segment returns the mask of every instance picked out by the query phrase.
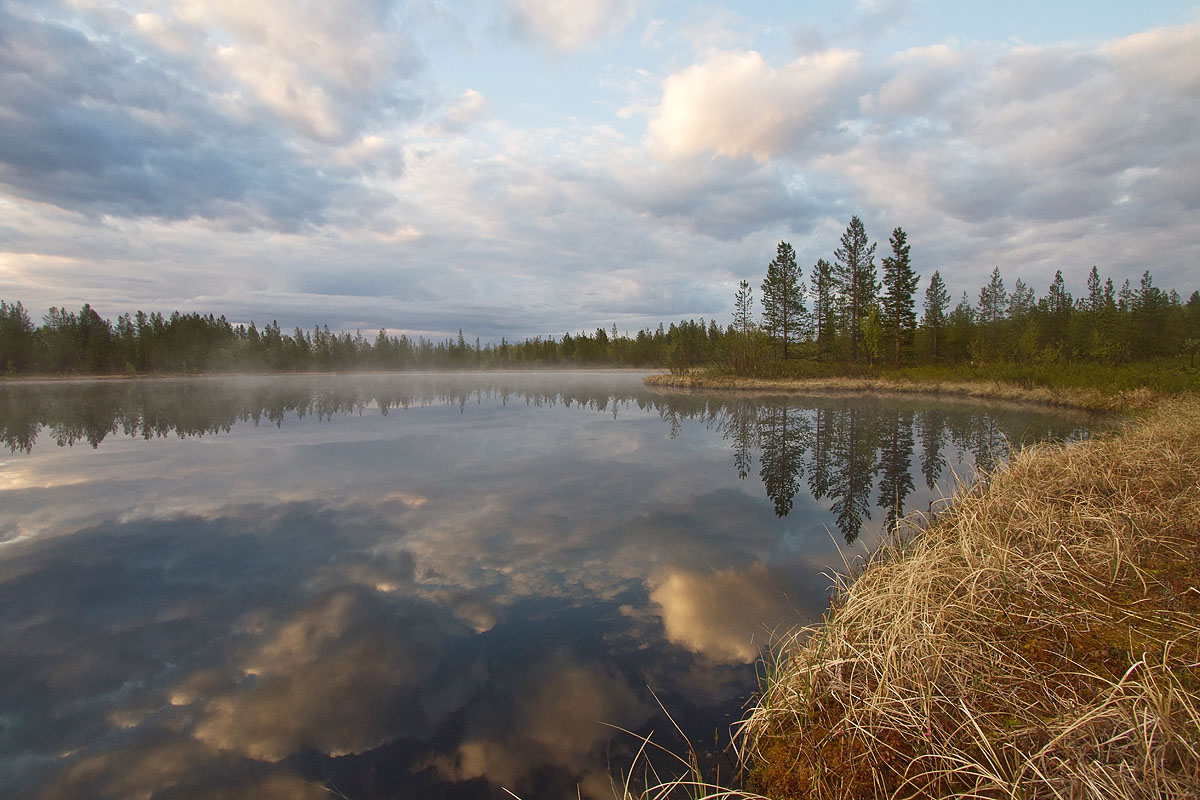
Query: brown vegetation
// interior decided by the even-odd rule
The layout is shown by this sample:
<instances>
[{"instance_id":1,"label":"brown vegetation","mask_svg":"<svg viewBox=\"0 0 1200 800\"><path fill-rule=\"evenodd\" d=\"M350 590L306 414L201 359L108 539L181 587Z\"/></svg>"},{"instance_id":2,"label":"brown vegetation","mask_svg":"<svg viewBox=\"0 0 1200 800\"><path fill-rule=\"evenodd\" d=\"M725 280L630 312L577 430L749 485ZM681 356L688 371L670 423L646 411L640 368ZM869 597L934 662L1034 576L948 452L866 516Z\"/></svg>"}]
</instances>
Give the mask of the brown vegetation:
<instances>
[{"instance_id":1,"label":"brown vegetation","mask_svg":"<svg viewBox=\"0 0 1200 800\"><path fill-rule=\"evenodd\" d=\"M964 489L946 510L873 556L857 578L840 578L835 599L821 624L796 634L772 661L760 700L739 733L752 789L770 797L855 798L859 797L1112 798L1200 796L1200 399L1165 399L1150 414L1118 434L1077 444L1028 448L972 489Z\"/></svg>"},{"instance_id":2,"label":"brown vegetation","mask_svg":"<svg viewBox=\"0 0 1200 800\"><path fill-rule=\"evenodd\" d=\"M1145 388L1115 391L1087 388L1028 386L996 381L936 381L843 377L792 379L753 378L702 373L681 374L658 374L647 376L643 382L651 388L702 389L819 394L832 393L893 393L1034 403L1053 407L1074 408L1100 412L1125 413L1144 410L1152 406L1161 396L1158 392Z\"/></svg>"}]
</instances>

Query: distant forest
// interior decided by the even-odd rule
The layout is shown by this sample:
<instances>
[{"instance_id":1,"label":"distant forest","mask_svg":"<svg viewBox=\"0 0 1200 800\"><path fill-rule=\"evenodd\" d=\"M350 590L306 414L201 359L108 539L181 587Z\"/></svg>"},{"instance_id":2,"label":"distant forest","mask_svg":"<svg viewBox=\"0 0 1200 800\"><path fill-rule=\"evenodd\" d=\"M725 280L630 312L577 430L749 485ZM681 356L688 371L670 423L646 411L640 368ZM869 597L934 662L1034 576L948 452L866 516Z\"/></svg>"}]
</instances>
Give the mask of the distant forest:
<instances>
[{"instance_id":1,"label":"distant forest","mask_svg":"<svg viewBox=\"0 0 1200 800\"><path fill-rule=\"evenodd\" d=\"M52 306L36 327L21 302L0 301L0 374L22 375L384 370L582 366L668 367L677 373L704 366L739 375L769 376L802 373L805 364L846 371L886 367L1004 363L1049 365L1071 362L1117 364L1185 356L1191 366L1200 347L1200 290L1184 301L1178 292L1159 289L1147 269L1135 287L1126 279L1120 287L1091 267L1082 295L1072 297L1059 270L1040 299L1020 278L1009 289L997 266L974 303L965 291L954 306L939 271L932 272L922 295L905 231L894 228L879 270L861 219L853 217L830 261L819 259L805 281L790 244L781 241L759 287L759 303L750 282L743 279L733 300L733 323L721 328L714 320L684 320L631 336L618 334L617 325L588 332L482 344L459 335L442 340L330 330L328 326L284 332L276 321L264 326L235 324L209 313L125 313L111 323L86 303L77 313Z\"/></svg>"}]
</instances>

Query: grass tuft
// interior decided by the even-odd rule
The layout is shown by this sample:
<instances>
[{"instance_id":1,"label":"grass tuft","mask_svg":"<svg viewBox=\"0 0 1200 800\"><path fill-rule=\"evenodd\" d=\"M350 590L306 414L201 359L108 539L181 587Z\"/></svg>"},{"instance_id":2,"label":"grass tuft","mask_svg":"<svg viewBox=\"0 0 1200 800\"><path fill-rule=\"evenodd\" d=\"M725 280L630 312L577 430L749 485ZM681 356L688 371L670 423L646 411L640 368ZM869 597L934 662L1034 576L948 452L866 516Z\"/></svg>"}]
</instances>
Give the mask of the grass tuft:
<instances>
[{"instance_id":1,"label":"grass tuft","mask_svg":"<svg viewBox=\"0 0 1200 800\"><path fill-rule=\"evenodd\" d=\"M1200 399L1162 399L1148 415L1112 436L1079 443L1026 449L931 519L910 518L893 543L874 554L858 577L840 577L834 601L821 624L797 633L777 648L759 702L737 734L753 790L770 797L853 798L961 797L996 798L1127 798L1200 796Z\"/></svg>"}]
</instances>

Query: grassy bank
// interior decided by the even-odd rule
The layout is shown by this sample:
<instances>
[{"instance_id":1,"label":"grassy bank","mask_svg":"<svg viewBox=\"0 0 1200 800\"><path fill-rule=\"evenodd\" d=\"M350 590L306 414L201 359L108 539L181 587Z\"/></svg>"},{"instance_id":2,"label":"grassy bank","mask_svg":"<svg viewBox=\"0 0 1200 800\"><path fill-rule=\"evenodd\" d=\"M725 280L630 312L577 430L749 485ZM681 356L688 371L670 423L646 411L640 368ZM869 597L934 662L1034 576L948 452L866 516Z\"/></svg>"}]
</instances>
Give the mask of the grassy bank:
<instances>
[{"instance_id":1,"label":"grassy bank","mask_svg":"<svg viewBox=\"0 0 1200 800\"><path fill-rule=\"evenodd\" d=\"M768 375L753 377L732 376L710 367L681 375L659 375L646 378L646 384L656 387L817 393L842 392L907 393L1024 402L1105 412L1127 412L1145 410L1162 397L1200 393L1200 370L1177 358L1116 365L1074 363L1025 365L1007 364L903 367L898 369L805 361L775 362Z\"/></svg>"},{"instance_id":2,"label":"grassy bank","mask_svg":"<svg viewBox=\"0 0 1200 800\"><path fill-rule=\"evenodd\" d=\"M704 389L796 393L893 393L1035 403L1052 407L1075 408L1099 412L1124 413L1145 410L1164 396L1160 391L1146 387L1131 388L1057 387L1026 385L995 380L955 380L897 377L750 378L706 373L693 373L684 375L662 374L648 376L644 381L649 387L683 389Z\"/></svg>"},{"instance_id":3,"label":"grassy bank","mask_svg":"<svg viewBox=\"0 0 1200 800\"><path fill-rule=\"evenodd\" d=\"M1200 400L1193 396L1165 400L1119 434L1082 443L1027 449L896 545L879 550L855 580L843 579L822 624L795 634L771 663L761 698L739 734L753 789L772 798L945 797L1112 798L1200 796Z\"/></svg>"}]
</instances>

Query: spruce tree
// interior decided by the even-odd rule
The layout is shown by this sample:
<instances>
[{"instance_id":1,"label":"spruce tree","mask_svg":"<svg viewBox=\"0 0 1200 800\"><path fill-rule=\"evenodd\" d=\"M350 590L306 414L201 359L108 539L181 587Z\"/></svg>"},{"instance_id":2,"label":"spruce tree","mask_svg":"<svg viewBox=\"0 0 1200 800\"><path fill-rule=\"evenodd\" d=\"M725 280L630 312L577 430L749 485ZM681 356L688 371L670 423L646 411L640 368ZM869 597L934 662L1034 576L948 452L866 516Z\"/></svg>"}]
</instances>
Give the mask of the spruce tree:
<instances>
[{"instance_id":1,"label":"spruce tree","mask_svg":"<svg viewBox=\"0 0 1200 800\"><path fill-rule=\"evenodd\" d=\"M902 345L910 342L916 323L913 297L919 278L913 271L910 260L910 249L905 231L898 227L893 230L889 242L892 248L892 255L883 258L883 283L886 293L882 300L884 323L893 341L893 365L899 367Z\"/></svg>"},{"instance_id":2,"label":"spruce tree","mask_svg":"<svg viewBox=\"0 0 1200 800\"><path fill-rule=\"evenodd\" d=\"M946 312L949 306L950 298L948 292L939 272L935 269L925 294L923 325L929 332L930 336L932 358L936 362L940 355L940 344L946 319Z\"/></svg>"},{"instance_id":3,"label":"spruce tree","mask_svg":"<svg viewBox=\"0 0 1200 800\"><path fill-rule=\"evenodd\" d=\"M1009 297L1007 312L1008 318L1012 320L1020 320L1034 308L1034 290L1018 278L1015 283L1014 288Z\"/></svg>"},{"instance_id":4,"label":"spruce tree","mask_svg":"<svg viewBox=\"0 0 1200 800\"><path fill-rule=\"evenodd\" d=\"M777 256L769 263L767 274L761 286L762 296L764 327L773 339L781 343L783 359L788 359L788 342L798 341L803 333L805 310L803 300L804 288L800 282L800 270L797 264L794 250L789 243L781 241L777 247Z\"/></svg>"},{"instance_id":5,"label":"spruce tree","mask_svg":"<svg viewBox=\"0 0 1200 800\"><path fill-rule=\"evenodd\" d=\"M979 318L981 323L993 324L997 323L1003 318L1008 298L998 267L995 267L987 284L980 289L979 310Z\"/></svg>"},{"instance_id":6,"label":"spruce tree","mask_svg":"<svg viewBox=\"0 0 1200 800\"><path fill-rule=\"evenodd\" d=\"M837 265L835 273L842 298L843 321L846 326L851 345L851 362L857 362L859 344L861 340L861 325L875 300L878 289L874 260L875 243L868 243L864 225L857 216L853 216L840 241L841 246L834 252Z\"/></svg>"},{"instance_id":7,"label":"spruce tree","mask_svg":"<svg viewBox=\"0 0 1200 800\"><path fill-rule=\"evenodd\" d=\"M1005 314L1007 303L1007 294L998 267L995 267L987 284L981 288L979 298L979 319L982 353L987 358L995 357L999 352L998 340L1000 323Z\"/></svg>"},{"instance_id":8,"label":"spruce tree","mask_svg":"<svg viewBox=\"0 0 1200 800\"><path fill-rule=\"evenodd\" d=\"M813 269L812 286L814 302L813 314L816 331L817 357L822 361L828 353L830 345L834 338L837 319L836 310L836 285L832 265L824 259L819 259Z\"/></svg>"},{"instance_id":9,"label":"spruce tree","mask_svg":"<svg viewBox=\"0 0 1200 800\"><path fill-rule=\"evenodd\" d=\"M1059 347L1066 342L1069 323L1074 306L1072 296L1066 289L1061 270L1058 270L1049 288L1047 295L1039 301L1039 308L1045 315L1046 320L1045 339L1045 346L1052 348Z\"/></svg>"}]
</instances>

